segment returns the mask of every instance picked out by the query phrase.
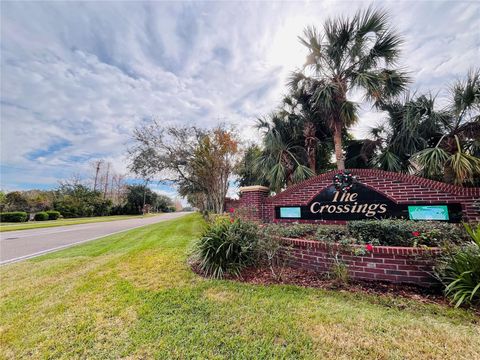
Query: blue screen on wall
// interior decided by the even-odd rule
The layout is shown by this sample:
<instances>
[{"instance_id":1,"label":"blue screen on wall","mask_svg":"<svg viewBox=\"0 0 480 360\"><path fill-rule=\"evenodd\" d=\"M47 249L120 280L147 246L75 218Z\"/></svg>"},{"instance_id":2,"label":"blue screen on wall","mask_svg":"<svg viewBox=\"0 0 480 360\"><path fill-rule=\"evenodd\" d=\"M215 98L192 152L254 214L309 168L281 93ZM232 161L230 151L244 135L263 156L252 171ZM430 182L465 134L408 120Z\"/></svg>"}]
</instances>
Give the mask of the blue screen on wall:
<instances>
[{"instance_id":1,"label":"blue screen on wall","mask_svg":"<svg viewBox=\"0 0 480 360\"><path fill-rule=\"evenodd\" d=\"M301 211L300 207L281 207L280 210L280 217L283 218L301 218Z\"/></svg>"}]
</instances>

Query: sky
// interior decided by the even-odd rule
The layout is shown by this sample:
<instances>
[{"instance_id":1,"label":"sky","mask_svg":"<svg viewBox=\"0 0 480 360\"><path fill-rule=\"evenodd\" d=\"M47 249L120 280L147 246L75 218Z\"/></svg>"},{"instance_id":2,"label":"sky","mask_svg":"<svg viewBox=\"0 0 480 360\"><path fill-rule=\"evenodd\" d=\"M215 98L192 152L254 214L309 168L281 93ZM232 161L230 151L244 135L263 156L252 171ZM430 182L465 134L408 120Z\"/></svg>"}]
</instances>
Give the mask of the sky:
<instances>
[{"instance_id":1,"label":"sky","mask_svg":"<svg viewBox=\"0 0 480 360\"><path fill-rule=\"evenodd\" d=\"M297 39L306 25L321 26L328 17L351 16L356 10L367 7L372 1L239 2L7 2L2 0L0 19L1 108L0 189L5 191L36 188L46 189L56 187L59 180L78 174L86 176L92 172L92 162L98 159L110 161L117 172L127 172L126 150L130 143L134 127L155 117L166 124L192 124L208 127L221 123L236 125L243 141L258 141L259 135L252 126L257 118L274 110L287 91L286 82L289 73L304 64L306 52ZM390 24L403 35L405 42L399 65L406 68L413 79L411 91L436 93L442 102L446 95L445 89L452 81L464 77L480 58L480 1L378 1L373 4L390 12ZM362 104L359 124L352 130L357 138L365 137L369 127L379 123L385 115L377 112L368 104ZM153 185L158 191L175 197L175 190L165 185Z\"/></svg>"}]
</instances>

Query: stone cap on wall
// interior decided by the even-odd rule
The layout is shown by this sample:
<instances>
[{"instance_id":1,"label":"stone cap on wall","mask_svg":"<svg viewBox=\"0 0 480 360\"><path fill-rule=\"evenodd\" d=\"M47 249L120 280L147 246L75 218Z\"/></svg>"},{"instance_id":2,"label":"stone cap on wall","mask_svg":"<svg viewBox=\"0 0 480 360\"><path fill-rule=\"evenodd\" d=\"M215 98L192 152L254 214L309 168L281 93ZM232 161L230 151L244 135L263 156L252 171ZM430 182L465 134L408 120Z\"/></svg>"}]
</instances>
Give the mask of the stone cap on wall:
<instances>
[{"instance_id":1,"label":"stone cap on wall","mask_svg":"<svg viewBox=\"0 0 480 360\"><path fill-rule=\"evenodd\" d=\"M248 192L256 191L259 192L269 192L269 188L264 186L256 185L252 185L254 186L250 186L240 187L239 190L241 193Z\"/></svg>"}]
</instances>

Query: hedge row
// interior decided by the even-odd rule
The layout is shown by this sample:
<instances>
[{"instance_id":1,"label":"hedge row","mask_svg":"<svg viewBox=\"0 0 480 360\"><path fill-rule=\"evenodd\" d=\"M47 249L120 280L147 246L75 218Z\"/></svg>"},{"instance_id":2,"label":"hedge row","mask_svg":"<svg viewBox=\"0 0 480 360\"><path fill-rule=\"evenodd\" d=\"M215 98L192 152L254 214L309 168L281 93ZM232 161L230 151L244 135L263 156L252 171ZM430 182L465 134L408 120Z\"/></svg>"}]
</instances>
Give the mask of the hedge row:
<instances>
[{"instance_id":1,"label":"hedge row","mask_svg":"<svg viewBox=\"0 0 480 360\"><path fill-rule=\"evenodd\" d=\"M0 213L0 222L23 222L27 221L29 215L25 212L3 212L5 213Z\"/></svg>"},{"instance_id":2,"label":"hedge row","mask_svg":"<svg viewBox=\"0 0 480 360\"><path fill-rule=\"evenodd\" d=\"M0 222L26 222L28 219L28 214L25 212L5 212L0 214ZM53 211L39 212L35 214L34 219L36 221L57 220L61 216L60 212L51 210Z\"/></svg>"},{"instance_id":3,"label":"hedge row","mask_svg":"<svg viewBox=\"0 0 480 360\"><path fill-rule=\"evenodd\" d=\"M456 224L440 222L424 221L412 221L396 219L352 221L345 226L341 225L286 224L269 224L264 227L264 231L278 236L296 238L304 238L321 241L341 243L382 245L387 246L405 246L409 247L424 246L443 246L463 244L469 241L468 235L461 224Z\"/></svg>"}]
</instances>

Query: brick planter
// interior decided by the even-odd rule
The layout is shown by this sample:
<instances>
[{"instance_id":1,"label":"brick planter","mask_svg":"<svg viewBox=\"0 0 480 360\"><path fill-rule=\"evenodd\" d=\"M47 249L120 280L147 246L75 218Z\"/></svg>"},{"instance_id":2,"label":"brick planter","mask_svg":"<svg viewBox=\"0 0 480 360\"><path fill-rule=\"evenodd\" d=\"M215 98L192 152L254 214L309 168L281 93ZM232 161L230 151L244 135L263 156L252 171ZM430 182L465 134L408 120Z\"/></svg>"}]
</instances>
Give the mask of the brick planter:
<instances>
[{"instance_id":1,"label":"brick planter","mask_svg":"<svg viewBox=\"0 0 480 360\"><path fill-rule=\"evenodd\" d=\"M432 275L432 269L435 257L441 253L441 248L423 248L376 246L369 252L363 255L355 255L355 248L364 249L364 245L354 245L347 247L341 245L301 239L282 238L281 240L285 246L283 253L289 265L299 268L324 273L329 271L337 253L337 258L348 267L350 278L361 280L378 280L396 283L405 283L414 284L425 287L431 287L439 283Z\"/></svg>"}]
</instances>

